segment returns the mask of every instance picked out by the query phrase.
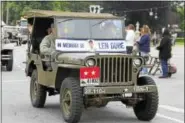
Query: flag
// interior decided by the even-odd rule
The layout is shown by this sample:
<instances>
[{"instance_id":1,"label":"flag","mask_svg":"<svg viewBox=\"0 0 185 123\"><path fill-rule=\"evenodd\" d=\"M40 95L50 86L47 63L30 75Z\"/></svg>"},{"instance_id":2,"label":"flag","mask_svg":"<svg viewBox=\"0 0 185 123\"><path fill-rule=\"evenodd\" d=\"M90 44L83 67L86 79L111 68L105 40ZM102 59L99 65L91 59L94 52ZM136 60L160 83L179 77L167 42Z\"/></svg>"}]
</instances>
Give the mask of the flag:
<instances>
[{"instance_id":1,"label":"flag","mask_svg":"<svg viewBox=\"0 0 185 123\"><path fill-rule=\"evenodd\" d=\"M100 72L100 68L98 67L82 67L84 68L80 68L80 82L81 86L95 85L99 85Z\"/></svg>"}]
</instances>

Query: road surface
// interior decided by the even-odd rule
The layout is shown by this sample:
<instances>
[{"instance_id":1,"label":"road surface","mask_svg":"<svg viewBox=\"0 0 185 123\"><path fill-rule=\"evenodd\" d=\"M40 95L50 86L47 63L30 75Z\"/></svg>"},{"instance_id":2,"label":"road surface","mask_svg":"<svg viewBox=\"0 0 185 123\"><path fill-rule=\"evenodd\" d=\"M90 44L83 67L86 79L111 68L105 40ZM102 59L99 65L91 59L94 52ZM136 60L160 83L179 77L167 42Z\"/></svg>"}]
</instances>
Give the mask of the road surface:
<instances>
[{"instance_id":1,"label":"road surface","mask_svg":"<svg viewBox=\"0 0 185 123\"><path fill-rule=\"evenodd\" d=\"M55 96L47 97L45 108L39 109L33 108L31 105L29 93L29 78L25 76L24 70L26 66L21 62L25 61L26 55L26 45L21 46L16 46L14 54L14 67L12 72L7 72L2 68L3 72L2 73L2 122L5 123L64 123L59 107L59 96ZM177 65L178 72L169 79L158 79L159 74L153 77L155 80L159 89L159 107L157 115L150 123L184 123L184 47L177 46L173 48L173 53L174 55L171 61ZM109 104L104 108L90 108L84 111L81 119L80 123L142 123L142 121L138 121L133 112L132 108L127 108L119 102L114 102ZM152 54L157 56L157 52L152 48Z\"/></svg>"}]
</instances>

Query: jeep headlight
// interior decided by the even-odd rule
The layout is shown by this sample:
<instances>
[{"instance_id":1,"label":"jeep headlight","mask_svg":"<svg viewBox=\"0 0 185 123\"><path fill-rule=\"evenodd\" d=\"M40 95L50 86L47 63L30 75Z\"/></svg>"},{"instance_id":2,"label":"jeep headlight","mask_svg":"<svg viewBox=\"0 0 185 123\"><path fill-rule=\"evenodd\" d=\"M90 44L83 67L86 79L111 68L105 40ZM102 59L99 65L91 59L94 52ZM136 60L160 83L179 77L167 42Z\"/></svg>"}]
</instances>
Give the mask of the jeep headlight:
<instances>
[{"instance_id":1,"label":"jeep headlight","mask_svg":"<svg viewBox=\"0 0 185 123\"><path fill-rule=\"evenodd\" d=\"M95 66L96 63L94 59L89 59L87 60L86 61L86 66L90 66L88 67L92 66Z\"/></svg>"},{"instance_id":2,"label":"jeep headlight","mask_svg":"<svg viewBox=\"0 0 185 123\"><path fill-rule=\"evenodd\" d=\"M142 63L142 60L139 58L135 58L137 59L133 59L133 65L137 67L140 67Z\"/></svg>"}]
</instances>

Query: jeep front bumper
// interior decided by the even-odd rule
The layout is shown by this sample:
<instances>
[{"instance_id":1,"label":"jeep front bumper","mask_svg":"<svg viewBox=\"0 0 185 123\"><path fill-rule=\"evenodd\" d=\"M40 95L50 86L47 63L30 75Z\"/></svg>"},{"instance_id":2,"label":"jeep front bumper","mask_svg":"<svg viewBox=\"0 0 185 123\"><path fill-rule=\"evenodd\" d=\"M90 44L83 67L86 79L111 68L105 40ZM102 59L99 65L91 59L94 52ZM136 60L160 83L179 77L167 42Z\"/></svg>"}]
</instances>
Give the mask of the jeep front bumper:
<instances>
[{"instance_id":1,"label":"jeep front bumper","mask_svg":"<svg viewBox=\"0 0 185 123\"><path fill-rule=\"evenodd\" d=\"M87 95L102 94L118 94L133 93L143 93L156 92L157 90L157 86L153 85L146 85L144 86L122 86L106 87L84 87L83 90L84 94Z\"/></svg>"}]
</instances>

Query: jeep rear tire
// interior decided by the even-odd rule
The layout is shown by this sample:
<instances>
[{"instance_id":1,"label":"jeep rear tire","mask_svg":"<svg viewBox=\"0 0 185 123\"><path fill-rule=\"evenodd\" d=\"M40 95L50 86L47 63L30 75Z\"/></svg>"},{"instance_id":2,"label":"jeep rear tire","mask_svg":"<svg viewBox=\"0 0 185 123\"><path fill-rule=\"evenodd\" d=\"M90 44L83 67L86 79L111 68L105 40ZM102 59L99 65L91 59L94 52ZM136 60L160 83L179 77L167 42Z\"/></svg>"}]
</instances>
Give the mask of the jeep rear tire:
<instances>
[{"instance_id":1,"label":"jeep rear tire","mask_svg":"<svg viewBox=\"0 0 185 123\"><path fill-rule=\"evenodd\" d=\"M82 114L83 106L83 100L82 89L79 84L79 80L77 78L71 77L69 77L63 80L60 90L60 107L64 120L68 123L75 123L79 122L80 119Z\"/></svg>"},{"instance_id":2,"label":"jeep rear tire","mask_svg":"<svg viewBox=\"0 0 185 123\"><path fill-rule=\"evenodd\" d=\"M157 112L158 106L158 91L154 92L148 93L144 93L144 100L140 102L139 102L135 105L133 109L134 109L134 112L137 118L142 121L148 121L152 120L155 116ZM153 79L149 77L145 76L144 77L140 77L138 80L138 85L156 85Z\"/></svg>"},{"instance_id":3,"label":"jeep rear tire","mask_svg":"<svg viewBox=\"0 0 185 123\"><path fill-rule=\"evenodd\" d=\"M7 61L7 63L6 67L7 71L12 71L13 67L13 51L9 51L8 54L8 56L9 54L11 59Z\"/></svg>"},{"instance_id":4,"label":"jeep rear tire","mask_svg":"<svg viewBox=\"0 0 185 123\"><path fill-rule=\"evenodd\" d=\"M31 102L33 106L33 107L40 108L44 107L44 106L46 99L46 93L47 95L46 91L46 87L43 87L45 86L39 84L38 81L38 76L36 68L35 70L33 70L31 78L30 87L30 92Z\"/></svg>"}]
</instances>

